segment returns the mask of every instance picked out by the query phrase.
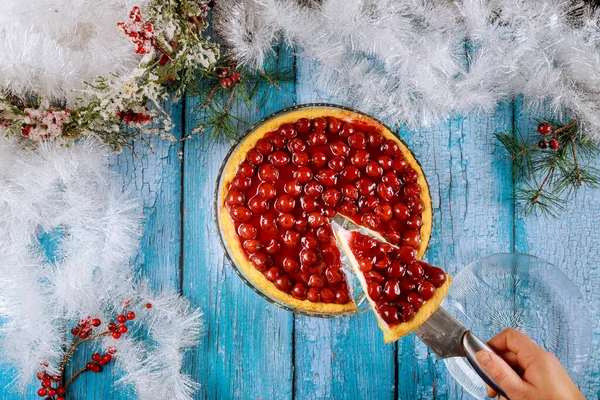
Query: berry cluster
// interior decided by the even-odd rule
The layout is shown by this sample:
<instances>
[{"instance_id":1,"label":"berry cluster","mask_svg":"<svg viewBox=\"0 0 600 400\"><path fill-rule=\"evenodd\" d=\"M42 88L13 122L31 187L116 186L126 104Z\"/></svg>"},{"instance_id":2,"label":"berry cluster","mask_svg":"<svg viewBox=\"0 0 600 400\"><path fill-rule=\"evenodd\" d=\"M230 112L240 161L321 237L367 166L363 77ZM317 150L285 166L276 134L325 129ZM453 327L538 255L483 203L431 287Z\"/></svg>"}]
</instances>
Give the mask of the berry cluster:
<instances>
[{"instance_id":1,"label":"berry cluster","mask_svg":"<svg viewBox=\"0 0 600 400\"><path fill-rule=\"evenodd\" d=\"M132 110L128 110L126 111L119 111L117 114L123 122L128 123L138 124L142 125L147 124L152 122L152 117L142 112L136 112Z\"/></svg>"},{"instance_id":2,"label":"berry cluster","mask_svg":"<svg viewBox=\"0 0 600 400\"><path fill-rule=\"evenodd\" d=\"M217 75L220 79L220 83L223 88L227 89L234 85L235 85L241 82L241 74L235 70L234 65L229 67L223 67L217 69Z\"/></svg>"},{"instance_id":3,"label":"berry cluster","mask_svg":"<svg viewBox=\"0 0 600 400\"><path fill-rule=\"evenodd\" d=\"M25 116L23 120L24 125L21 134L24 137L28 137L34 140L48 139L54 137L62 135L63 125L69 121L70 117L70 112L66 110L55 111L53 110L31 109L27 108L24 110Z\"/></svg>"},{"instance_id":4,"label":"berry cluster","mask_svg":"<svg viewBox=\"0 0 600 400\"><path fill-rule=\"evenodd\" d=\"M48 363L42 363L43 370L36 374L41 383L41 387L37 392L40 397L45 397L45 400L65 400L66 389L73 380L80 374L86 371L97 373L101 372L102 367L110 363L113 356L117 351L115 347L110 346L104 354L96 352L92 354L91 361L87 362L84 368L78 371L65 383L63 383L65 369L68 359L79 346L86 341L110 335L115 339L119 339L121 335L127 333L129 329L126 325L127 322L135 319L136 315L134 311L126 311L131 304L129 300L124 303L125 311L117 316L116 322L112 321L107 324L107 330L103 332L92 335L95 328L102 326L102 321L98 318L88 317L79 321L77 326L72 327L70 331L73 336L71 344L64 358L61 369L60 375L52 375L47 373ZM144 306L148 309L152 308L152 304L148 303Z\"/></svg>"},{"instance_id":5,"label":"berry cluster","mask_svg":"<svg viewBox=\"0 0 600 400\"><path fill-rule=\"evenodd\" d=\"M116 25L123 30L123 32L131 38L133 43L137 45L136 54L148 54L152 52L155 46L155 37L153 25L150 23L144 23L140 8L135 5L130 12L129 17L132 21L126 23L120 22Z\"/></svg>"},{"instance_id":6,"label":"berry cluster","mask_svg":"<svg viewBox=\"0 0 600 400\"><path fill-rule=\"evenodd\" d=\"M538 142L538 147L541 149L546 149L551 148L549 149L555 150L559 148L560 146L559 142L555 136L550 139L543 139ZM547 135L553 133L553 128L551 124L547 123L540 123L537 128L538 132L542 135Z\"/></svg>"}]
</instances>

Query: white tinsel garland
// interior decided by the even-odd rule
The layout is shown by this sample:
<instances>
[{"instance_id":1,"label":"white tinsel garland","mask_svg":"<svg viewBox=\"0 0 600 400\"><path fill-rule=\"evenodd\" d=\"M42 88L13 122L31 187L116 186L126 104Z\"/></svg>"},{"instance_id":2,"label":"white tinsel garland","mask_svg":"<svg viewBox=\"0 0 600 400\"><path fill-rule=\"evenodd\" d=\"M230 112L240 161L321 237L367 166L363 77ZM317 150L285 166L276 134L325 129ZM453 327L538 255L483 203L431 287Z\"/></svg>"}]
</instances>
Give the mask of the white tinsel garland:
<instances>
[{"instance_id":1,"label":"white tinsel garland","mask_svg":"<svg viewBox=\"0 0 600 400\"><path fill-rule=\"evenodd\" d=\"M498 102L523 93L535 108L548 100L558 118L566 113L580 120L583 131L600 138L600 11L569 0L464 0L453 2L422 0L331 0L300 2L295 0L223 0L216 3L215 29L229 45L231 54L238 62L259 68L275 43L281 39L299 48L303 55L319 62L317 87L327 93L339 96L363 111L373 113L394 123L405 122L410 125L427 124L456 113L493 109Z\"/></svg>"},{"instance_id":2,"label":"white tinsel garland","mask_svg":"<svg viewBox=\"0 0 600 400\"><path fill-rule=\"evenodd\" d=\"M62 101L66 99L71 106L81 94L76 91L83 89L83 81L92 82L96 76L114 73L125 75L138 65L140 59L133 53L130 40L117 27L117 22L124 20L133 4L142 5L147 1L117 0L35 0L1 0L0 8L0 87L8 89L11 94L22 96L42 94L52 101Z\"/></svg>"},{"instance_id":3,"label":"white tinsel garland","mask_svg":"<svg viewBox=\"0 0 600 400\"><path fill-rule=\"evenodd\" d=\"M196 384L181 371L183 351L196 341L200 332L200 314L174 292L152 293L129 264L137 249L140 230L140 214L137 205L121 193L108 166L108 151L94 140L82 140L68 149L42 143L38 151L22 151L6 139L0 139L0 266L0 346L3 360L16 367L18 388L23 389L35 376L42 362L48 362L48 372L57 373L64 354L65 326L74 326L80 319L92 316L102 319L102 325L96 329L104 332L108 322L122 310L124 301L129 300L137 315L130 332L117 341L110 336L104 340L105 350L109 345L117 347L116 362L125 373L119 382L132 385L140 399L191 399ZM55 242L54 258L48 259L39 237L52 237ZM148 302L153 304L150 310L143 306Z\"/></svg>"}]
</instances>

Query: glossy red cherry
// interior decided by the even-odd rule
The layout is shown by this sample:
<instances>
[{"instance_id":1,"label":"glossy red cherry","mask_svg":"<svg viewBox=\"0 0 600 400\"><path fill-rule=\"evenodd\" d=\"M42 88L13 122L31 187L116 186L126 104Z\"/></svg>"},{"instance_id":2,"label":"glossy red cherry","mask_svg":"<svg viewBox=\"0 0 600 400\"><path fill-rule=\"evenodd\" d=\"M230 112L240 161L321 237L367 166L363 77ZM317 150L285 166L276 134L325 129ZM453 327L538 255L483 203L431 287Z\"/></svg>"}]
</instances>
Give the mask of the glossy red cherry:
<instances>
[{"instance_id":1,"label":"glossy red cherry","mask_svg":"<svg viewBox=\"0 0 600 400\"><path fill-rule=\"evenodd\" d=\"M281 125L278 130L278 133L284 137L284 138L291 139L298 135L297 134L296 128L292 124L288 123Z\"/></svg>"},{"instance_id":2,"label":"glossy red cherry","mask_svg":"<svg viewBox=\"0 0 600 400\"><path fill-rule=\"evenodd\" d=\"M377 206L376 206L374 210L375 214L384 222L387 222L392 219L393 215L393 210L390 204L381 204Z\"/></svg>"},{"instance_id":3,"label":"glossy red cherry","mask_svg":"<svg viewBox=\"0 0 600 400\"><path fill-rule=\"evenodd\" d=\"M393 199L394 195L394 190L388 185L384 183L379 183L377 186L377 194L382 200L386 201L390 201Z\"/></svg>"},{"instance_id":4,"label":"glossy red cherry","mask_svg":"<svg viewBox=\"0 0 600 400\"><path fill-rule=\"evenodd\" d=\"M310 132L311 128L311 122L309 119L305 118L301 118L296 121L295 126L297 131L301 133L306 133Z\"/></svg>"},{"instance_id":5,"label":"glossy red cherry","mask_svg":"<svg viewBox=\"0 0 600 400\"><path fill-rule=\"evenodd\" d=\"M249 253L256 253L262 250L263 247L260 241L255 239L252 239L244 241L243 246L245 250Z\"/></svg>"},{"instance_id":6,"label":"glossy red cherry","mask_svg":"<svg viewBox=\"0 0 600 400\"><path fill-rule=\"evenodd\" d=\"M312 154L311 159L311 165L315 167L316 168L320 168L324 167L327 163L327 157L324 153L320 152L316 152Z\"/></svg>"},{"instance_id":7,"label":"glossy red cherry","mask_svg":"<svg viewBox=\"0 0 600 400\"><path fill-rule=\"evenodd\" d=\"M400 315L401 320L404 322L410 321L414 315L414 308L408 303L404 302L400 302L397 304L397 308Z\"/></svg>"},{"instance_id":8,"label":"glossy red cherry","mask_svg":"<svg viewBox=\"0 0 600 400\"><path fill-rule=\"evenodd\" d=\"M336 289L335 299L335 303L338 304L346 304L349 300L349 296L347 290L343 289L338 289L337 291Z\"/></svg>"},{"instance_id":9,"label":"glossy red cherry","mask_svg":"<svg viewBox=\"0 0 600 400\"><path fill-rule=\"evenodd\" d=\"M339 132L341 128L342 124L337 118L331 117L327 117L327 132L330 133L334 134Z\"/></svg>"},{"instance_id":10,"label":"glossy red cherry","mask_svg":"<svg viewBox=\"0 0 600 400\"><path fill-rule=\"evenodd\" d=\"M273 166L280 168L283 167L289 163L290 159L289 155L285 152L280 150L278 150L269 155L269 160Z\"/></svg>"},{"instance_id":11,"label":"glossy red cherry","mask_svg":"<svg viewBox=\"0 0 600 400\"><path fill-rule=\"evenodd\" d=\"M424 270L422 266L417 262L414 262L407 267L405 276L414 281L418 283L422 281L424 276Z\"/></svg>"},{"instance_id":12,"label":"glossy red cherry","mask_svg":"<svg viewBox=\"0 0 600 400\"><path fill-rule=\"evenodd\" d=\"M271 164L264 164L259 167L258 175L259 177L262 181L267 181L272 182L276 181L279 177L279 171L276 167Z\"/></svg>"},{"instance_id":13,"label":"glossy red cherry","mask_svg":"<svg viewBox=\"0 0 600 400\"><path fill-rule=\"evenodd\" d=\"M300 266L298 262L292 258L290 257L285 257L282 264L285 271L291 274L294 273L298 272L300 270Z\"/></svg>"},{"instance_id":14,"label":"glossy red cherry","mask_svg":"<svg viewBox=\"0 0 600 400\"><path fill-rule=\"evenodd\" d=\"M334 301L336 296L336 293L334 289L327 287L323 288L322 288L320 292L320 296L323 302L328 303L330 303Z\"/></svg>"},{"instance_id":15,"label":"glossy red cherry","mask_svg":"<svg viewBox=\"0 0 600 400\"><path fill-rule=\"evenodd\" d=\"M317 249L319 246L319 241L314 233L310 233L301 238L301 243L303 248L310 249Z\"/></svg>"},{"instance_id":16,"label":"glossy red cherry","mask_svg":"<svg viewBox=\"0 0 600 400\"><path fill-rule=\"evenodd\" d=\"M300 201L301 207L305 212L311 212L315 210L319 207L319 205L316 199L307 195L304 195L300 197Z\"/></svg>"},{"instance_id":17,"label":"glossy red cherry","mask_svg":"<svg viewBox=\"0 0 600 400\"><path fill-rule=\"evenodd\" d=\"M308 223L306 219L304 218L298 218L296 221L296 223L294 229L298 232L302 234L307 232L308 228Z\"/></svg>"},{"instance_id":18,"label":"glossy red cherry","mask_svg":"<svg viewBox=\"0 0 600 400\"><path fill-rule=\"evenodd\" d=\"M265 248L266 253L269 254L273 255L279 252L279 251L281 247L280 243L275 239L271 239Z\"/></svg>"},{"instance_id":19,"label":"glossy red cherry","mask_svg":"<svg viewBox=\"0 0 600 400\"><path fill-rule=\"evenodd\" d=\"M291 195L285 194L281 196L275 201L275 208L279 211L283 213L285 213L289 212L293 210L295 206L295 200Z\"/></svg>"},{"instance_id":20,"label":"glossy red cherry","mask_svg":"<svg viewBox=\"0 0 600 400\"><path fill-rule=\"evenodd\" d=\"M370 179L365 177L358 179L355 183L355 185L358 190L359 194L363 195L369 195L374 194L376 186L374 182Z\"/></svg>"},{"instance_id":21,"label":"glossy red cherry","mask_svg":"<svg viewBox=\"0 0 600 400\"><path fill-rule=\"evenodd\" d=\"M370 155L369 154L366 150L358 150L351 158L351 163L358 168L365 168L369 160Z\"/></svg>"},{"instance_id":22,"label":"glossy red cherry","mask_svg":"<svg viewBox=\"0 0 600 400\"><path fill-rule=\"evenodd\" d=\"M342 194L345 198L355 200L358 198L359 194L358 190L355 186L351 184L348 184L342 187Z\"/></svg>"},{"instance_id":23,"label":"glossy red cherry","mask_svg":"<svg viewBox=\"0 0 600 400\"><path fill-rule=\"evenodd\" d=\"M317 236L318 240L322 243L327 243L331 242L332 238L332 233L330 229L324 226L317 228Z\"/></svg>"},{"instance_id":24,"label":"glossy red cherry","mask_svg":"<svg viewBox=\"0 0 600 400\"><path fill-rule=\"evenodd\" d=\"M303 283L299 282L295 284L291 290L290 294L295 298L301 300L305 300L307 296L308 290L307 286Z\"/></svg>"},{"instance_id":25,"label":"glossy red cherry","mask_svg":"<svg viewBox=\"0 0 600 400\"><path fill-rule=\"evenodd\" d=\"M423 305L425 300L424 300L422 296L415 292L410 292L406 297L408 303L416 310L417 310Z\"/></svg>"},{"instance_id":26,"label":"glossy red cherry","mask_svg":"<svg viewBox=\"0 0 600 400\"><path fill-rule=\"evenodd\" d=\"M379 228L381 221L379 217L376 214L369 212L362 216L362 223L368 228L373 230L377 230Z\"/></svg>"},{"instance_id":27,"label":"glossy red cherry","mask_svg":"<svg viewBox=\"0 0 600 400\"><path fill-rule=\"evenodd\" d=\"M246 157L246 161L250 164L256 166L260 165L261 164L263 160L263 156L259 151L255 149L252 149L247 152Z\"/></svg>"},{"instance_id":28,"label":"glossy red cherry","mask_svg":"<svg viewBox=\"0 0 600 400\"><path fill-rule=\"evenodd\" d=\"M239 222L245 222L249 221L252 217L252 213L248 207L238 205L231 208L230 213L231 216L234 221Z\"/></svg>"},{"instance_id":29,"label":"glossy red cherry","mask_svg":"<svg viewBox=\"0 0 600 400\"><path fill-rule=\"evenodd\" d=\"M301 265L309 267L315 266L317 263L321 261L321 254L317 251L313 249L303 249L300 253L300 261Z\"/></svg>"},{"instance_id":30,"label":"glossy red cherry","mask_svg":"<svg viewBox=\"0 0 600 400\"><path fill-rule=\"evenodd\" d=\"M417 287L417 283L407 277L403 277L400 281L400 287L402 291L411 291L416 289Z\"/></svg>"},{"instance_id":31,"label":"glossy red cherry","mask_svg":"<svg viewBox=\"0 0 600 400\"><path fill-rule=\"evenodd\" d=\"M248 206L253 213L258 214L262 214L268 209L269 205L266 199L259 195L258 195L249 200L248 205Z\"/></svg>"},{"instance_id":32,"label":"glossy red cherry","mask_svg":"<svg viewBox=\"0 0 600 400\"><path fill-rule=\"evenodd\" d=\"M373 260L369 258L361 258L357 260L360 271L365 272L371 271L373 267Z\"/></svg>"},{"instance_id":33,"label":"glossy red cherry","mask_svg":"<svg viewBox=\"0 0 600 400\"><path fill-rule=\"evenodd\" d=\"M406 246L401 246L397 251L398 259L403 263L407 265L414 263L416 260L417 251L412 247Z\"/></svg>"},{"instance_id":34,"label":"glossy red cherry","mask_svg":"<svg viewBox=\"0 0 600 400\"><path fill-rule=\"evenodd\" d=\"M348 143L351 148L356 149L365 149L367 144L367 141L365 135L361 132L357 132L353 134L348 138Z\"/></svg>"},{"instance_id":35,"label":"glossy red cherry","mask_svg":"<svg viewBox=\"0 0 600 400\"><path fill-rule=\"evenodd\" d=\"M313 119L312 124L313 124L313 128L315 131L324 132L327 126L327 121L325 118L321 117L316 117L318 118Z\"/></svg>"},{"instance_id":36,"label":"glossy red cherry","mask_svg":"<svg viewBox=\"0 0 600 400\"><path fill-rule=\"evenodd\" d=\"M382 178L382 182L389 186L393 189L394 192L398 191L401 187L401 181L399 177L397 176L395 172L391 171L388 171L383 174Z\"/></svg>"},{"instance_id":37,"label":"glossy red cherry","mask_svg":"<svg viewBox=\"0 0 600 400\"><path fill-rule=\"evenodd\" d=\"M406 269L404 265L397 261L392 261L389 266L387 270L387 273L390 278L398 280L398 279L402 278L404 274Z\"/></svg>"},{"instance_id":38,"label":"glossy red cherry","mask_svg":"<svg viewBox=\"0 0 600 400\"><path fill-rule=\"evenodd\" d=\"M378 272L374 270L371 270L364 274L367 281L368 282L374 281L379 283L383 283L385 281L385 277Z\"/></svg>"},{"instance_id":39,"label":"glossy red cherry","mask_svg":"<svg viewBox=\"0 0 600 400\"><path fill-rule=\"evenodd\" d=\"M305 142L302 139L298 138L292 138L288 143L287 147L291 154L292 153L302 152L305 150L306 146Z\"/></svg>"},{"instance_id":40,"label":"glossy red cherry","mask_svg":"<svg viewBox=\"0 0 600 400\"><path fill-rule=\"evenodd\" d=\"M322 198L325 204L331 207L335 207L337 205L341 198L340 192L336 189L332 188L329 188L323 192Z\"/></svg>"},{"instance_id":41,"label":"glossy red cherry","mask_svg":"<svg viewBox=\"0 0 600 400\"><path fill-rule=\"evenodd\" d=\"M407 228L412 229L416 229L418 230L422 225L422 219L420 215L413 215L406 220L406 224Z\"/></svg>"},{"instance_id":42,"label":"glossy red cherry","mask_svg":"<svg viewBox=\"0 0 600 400\"><path fill-rule=\"evenodd\" d=\"M312 146L318 146L323 145L327 143L327 137L325 133L321 131L315 131L310 134L307 140L307 143Z\"/></svg>"},{"instance_id":43,"label":"glossy red cherry","mask_svg":"<svg viewBox=\"0 0 600 400\"><path fill-rule=\"evenodd\" d=\"M306 167L300 167L294 171L294 177L297 181L301 183L305 183L309 182L312 178L313 174L310 168Z\"/></svg>"},{"instance_id":44,"label":"glossy red cherry","mask_svg":"<svg viewBox=\"0 0 600 400\"><path fill-rule=\"evenodd\" d=\"M434 296L435 292L435 287L431 282L425 281L419 285L418 291L422 298L426 301L430 299Z\"/></svg>"},{"instance_id":45,"label":"glossy red cherry","mask_svg":"<svg viewBox=\"0 0 600 400\"><path fill-rule=\"evenodd\" d=\"M410 167L407 167L402 173L402 178L404 182L416 182L418 179L418 175L417 171Z\"/></svg>"},{"instance_id":46,"label":"glossy red cherry","mask_svg":"<svg viewBox=\"0 0 600 400\"><path fill-rule=\"evenodd\" d=\"M351 217L357 214L358 212L358 207L353 203L349 201L343 201L338 208L338 211L342 214L346 216Z\"/></svg>"},{"instance_id":47,"label":"glossy red cherry","mask_svg":"<svg viewBox=\"0 0 600 400\"><path fill-rule=\"evenodd\" d=\"M339 172L343 170L345 165L345 160L346 159L341 156L333 156L328 162L328 167L334 171Z\"/></svg>"},{"instance_id":48,"label":"glossy red cherry","mask_svg":"<svg viewBox=\"0 0 600 400\"><path fill-rule=\"evenodd\" d=\"M292 161L296 166L300 166L300 167L309 165L308 164L310 159L308 153L304 152L300 151L302 152L296 152L292 154Z\"/></svg>"},{"instance_id":49,"label":"glossy red cherry","mask_svg":"<svg viewBox=\"0 0 600 400\"><path fill-rule=\"evenodd\" d=\"M354 128L351 124L346 123L344 124L343 124L339 134L340 137L348 137L355 133L355 129Z\"/></svg>"},{"instance_id":50,"label":"glossy red cherry","mask_svg":"<svg viewBox=\"0 0 600 400\"><path fill-rule=\"evenodd\" d=\"M311 302L321 302L321 298L320 291L318 288L310 288L308 291L307 296L307 300Z\"/></svg>"},{"instance_id":51,"label":"glossy red cherry","mask_svg":"<svg viewBox=\"0 0 600 400\"><path fill-rule=\"evenodd\" d=\"M342 156L346 156L348 155L350 151L350 147L345 143L341 141L337 141L331 144L330 145L330 149L333 154L333 155Z\"/></svg>"},{"instance_id":52,"label":"glossy red cherry","mask_svg":"<svg viewBox=\"0 0 600 400\"><path fill-rule=\"evenodd\" d=\"M294 215L290 213L283 213L278 217L277 221L279 226L285 229L292 229L295 225L296 220L295 219Z\"/></svg>"},{"instance_id":53,"label":"glossy red cherry","mask_svg":"<svg viewBox=\"0 0 600 400\"><path fill-rule=\"evenodd\" d=\"M255 146L255 150L256 150L263 155L263 156L268 155L274 150L274 146L272 142L269 140L264 138L260 138L257 142ZM261 158L261 163L262 161L262 156Z\"/></svg>"},{"instance_id":54,"label":"glossy red cherry","mask_svg":"<svg viewBox=\"0 0 600 400\"><path fill-rule=\"evenodd\" d=\"M275 133L269 137L269 139L276 149L281 149L286 146L288 140L281 135L277 133Z\"/></svg>"},{"instance_id":55,"label":"glossy red cherry","mask_svg":"<svg viewBox=\"0 0 600 400\"><path fill-rule=\"evenodd\" d=\"M284 233L282 237L284 245L291 247L295 246L299 243L301 236L299 233L294 231L289 230Z\"/></svg>"},{"instance_id":56,"label":"glossy red cherry","mask_svg":"<svg viewBox=\"0 0 600 400\"><path fill-rule=\"evenodd\" d=\"M227 205L231 206L244 204L245 200L245 197L243 193L235 190L230 190L226 197L225 201Z\"/></svg>"},{"instance_id":57,"label":"glossy red cherry","mask_svg":"<svg viewBox=\"0 0 600 400\"><path fill-rule=\"evenodd\" d=\"M396 156L401 154L398 144L394 141L390 139L388 139L380 146L380 150L386 155L391 156Z\"/></svg>"},{"instance_id":58,"label":"glossy red cherry","mask_svg":"<svg viewBox=\"0 0 600 400\"><path fill-rule=\"evenodd\" d=\"M358 205L361 212L365 212L372 211L377 207L379 203L379 199L376 196L372 195L365 195L367 196L362 196L359 198Z\"/></svg>"},{"instance_id":59,"label":"glossy red cherry","mask_svg":"<svg viewBox=\"0 0 600 400\"><path fill-rule=\"evenodd\" d=\"M302 190L302 186L298 181L294 180L292 181L286 182L284 186L284 192L294 197L299 196Z\"/></svg>"},{"instance_id":60,"label":"glossy red cherry","mask_svg":"<svg viewBox=\"0 0 600 400\"><path fill-rule=\"evenodd\" d=\"M403 190L406 197L408 198L412 198L417 197L419 196L421 192L421 188L418 184L413 182L410 182L405 185Z\"/></svg>"},{"instance_id":61,"label":"glossy red cherry","mask_svg":"<svg viewBox=\"0 0 600 400\"><path fill-rule=\"evenodd\" d=\"M275 214L271 212L268 212L262 215L261 215L259 223L260 223L260 228L268 232L273 232L273 233L277 231L276 221L276 217Z\"/></svg>"},{"instance_id":62,"label":"glossy red cherry","mask_svg":"<svg viewBox=\"0 0 600 400\"><path fill-rule=\"evenodd\" d=\"M425 209L424 202L419 198L412 198L407 201L407 206L411 212L412 213L417 214L421 214L424 210Z\"/></svg>"},{"instance_id":63,"label":"glossy red cherry","mask_svg":"<svg viewBox=\"0 0 600 400\"><path fill-rule=\"evenodd\" d=\"M378 131L371 131L367 133L367 140L369 147L377 148L381 145L384 139L382 134Z\"/></svg>"},{"instance_id":64,"label":"glossy red cherry","mask_svg":"<svg viewBox=\"0 0 600 400\"><path fill-rule=\"evenodd\" d=\"M398 324L400 321L400 315L398 311L395 307L387 305L380 305L379 307L378 305L378 310L382 318L387 324L392 325Z\"/></svg>"},{"instance_id":65,"label":"glossy red cherry","mask_svg":"<svg viewBox=\"0 0 600 400\"><path fill-rule=\"evenodd\" d=\"M410 216L410 212L407 206L403 203L397 203L393 206L394 216L395 218L399 220L405 220Z\"/></svg>"},{"instance_id":66,"label":"glossy red cherry","mask_svg":"<svg viewBox=\"0 0 600 400\"><path fill-rule=\"evenodd\" d=\"M257 189L257 193L265 199L270 200L276 196L276 189L274 185L272 183L268 182L262 182L258 187Z\"/></svg>"},{"instance_id":67,"label":"glossy red cherry","mask_svg":"<svg viewBox=\"0 0 600 400\"><path fill-rule=\"evenodd\" d=\"M311 275L308 281L308 286L311 287L316 288L320 288L324 286L324 282L321 276L317 275Z\"/></svg>"},{"instance_id":68,"label":"glossy red cherry","mask_svg":"<svg viewBox=\"0 0 600 400\"><path fill-rule=\"evenodd\" d=\"M385 301L391 302L395 300L400 296L401 292L400 283L396 280L390 280L385 283L383 291L383 297Z\"/></svg>"},{"instance_id":69,"label":"glossy red cherry","mask_svg":"<svg viewBox=\"0 0 600 400\"><path fill-rule=\"evenodd\" d=\"M350 181L354 181L360 177L360 170L356 167L352 165L346 165L343 169L340 174L342 178Z\"/></svg>"},{"instance_id":70,"label":"glossy red cherry","mask_svg":"<svg viewBox=\"0 0 600 400\"><path fill-rule=\"evenodd\" d=\"M270 281L273 282L279 278L281 274L281 270L279 268L275 267L270 267L272 268L267 269L265 273L264 274L265 278Z\"/></svg>"},{"instance_id":71,"label":"glossy red cherry","mask_svg":"<svg viewBox=\"0 0 600 400\"><path fill-rule=\"evenodd\" d=\"M431 266L427 268L426 273L426 279L430 282L437 288L441 287L445 282L446 280L446 274L439 268L432 266Z\"/></svg>"},{"instance_id":72,"label":"glossy red cherry","mask_svg":"<svg viewBox=\"0 0 600 400\"><path fill-rule=\"evenodd\" d=\"M290 291L293 285L293 283L290 277L286 275L282 275L275 280L275 286L280 290L286 293Z\"/></svg>"},{"instance_id":73,"label":"glossy red cherry","mask_svg":"<svg viewBox=\"0 0 600 400\"><path fill-rule=\"evenodd\" d=\"M326 218L332 218L336 215L336 211L335 208L331 207L324 207L322 208L321 209L321 214Z\"/></svg>"},{"instance_id":74,"label":"glossy red cherry","mask_svg":"<svg viewBox=\"0 0 600 400\"><path fill-rule=\"evenodd\" d=\"M255 169L253 166L246 162L241 162L238 168L238 174L239 172L242 176L251 177L254 175Z\"/></svg>"},{"instance_id":75,"label":"glossy red cherry","mask_svg":"<svg viewBox=\"0 0 600 400\"><path fill-rule=\"evenodd\" d=\"M318 212L312 212L308 215L307 219L308 225L312 228L316 228L324 224L325 222L325 217Z\"/></svg>"},{"instance_id":76,"label":"glossy red cherry","mask_svg":"<svg viewBox=\"0 0 600 400\"><path fill-rule=\"evenodd\" d=\"M246 177L238 174L232 179L231 184L231 188L241 191L244 191L250 187L251 183L251 178Z\"/></svg>"},{"instance_id":77,"label":"glossy red cherry","mask_svg":"<svg viewBox=\"0 0 600 400\"><path fill-rule=\"evenodd\" d=\"M373 281L374 282L369 282L367 285L367 291L369 296L372 300L377 301L381 298L383 291L383 289L381 285L377 282Z\"/></svg>"},{"instance_id":78,"label":"glossy red cherry","mask_svg":"<svg viewBox=\"0 0 600 400\"><path fill-rule=\"evenodd\" d=\"M328 267L325 271L325 275L326 277L328 282L333 285L343 281L344 277L343 277L342 273L338 267L330 266L332 267Z\"/></svg>"},{"instance_id":79,"label":"glossy red cherry","mask_svg":"<svg viewBox=\"0 0 600 400\"><path fill-rule=\"evenodd\" d=\"M309 181L304 187L304 192L308 195L316 198L320 196L323 192L323 186L316 181L314 180Z\"/></svg>"},{"instance_id":80,"label":"glossy red cherry","mask_svg":"<svg viewBox=\"0 0 600 400\"><path fill-rule=\"evenodd\" d=\"M377 255L375 260L374 267L378 269L384 269L388 267L391 263L391 262L390 258L386 255L382 256L383 255ZM388 247L390 245L384 244Z\"/></svg>"},{"instance_id":81,"label":"glossy red cherry","mask_svg":"<svg viewBox=\"0 0 600 400\"><path fill-rule=\"evenodd\" d=\"M316 180L325 186L330 187L334 186L337 182L337 180L338 174L334 171L330 169L323 169L319 171L318 171L315 177Z\"/></svg>"},{"instance_id":82,"label":"glossy red cherry","mask_svg":"<svg viewBox=\"0 0 600 400\"><path fill-rule=\"evenodd\" d=\"M392 169L392 159L388 156L382 155L384 156L380 156L377 161L378 161L379 164L383 169L385 171Z\"/></svg>"},{"instance_id":83,"label":"glossy red cherry","mask_svg":"<svg viewBox=\"0 0 600 400\"><path fill-rule=\"evenodd\" d=\"M417 230L407 230L402 233L402 241L404 245L409 246L416 248L418 248L420 243L420 232Z\"/></svg>"},{"instance_id":84,"label":"glossy red cherry","mask_svg":"<svg viewBox=\"0 0 600 400\"><path fill-rule=\"evenodd\" d=\"M372 160L368 162L365 170L367 175L371 177L378 177L382 175L383 173L383 169L379 164L378 162Z\"/></svg>"},{"instance_id":85,"label":"glossy red cherry","mask_svg":"<svg viewBox=\"0 0 600 400\"><path fill-rule=\"evenodd\" d=\"M393 158L392 167L396 172L400 172L404 170L408 165L408 164L404 156L400 155Z\"/></svg>"}]
</instances>

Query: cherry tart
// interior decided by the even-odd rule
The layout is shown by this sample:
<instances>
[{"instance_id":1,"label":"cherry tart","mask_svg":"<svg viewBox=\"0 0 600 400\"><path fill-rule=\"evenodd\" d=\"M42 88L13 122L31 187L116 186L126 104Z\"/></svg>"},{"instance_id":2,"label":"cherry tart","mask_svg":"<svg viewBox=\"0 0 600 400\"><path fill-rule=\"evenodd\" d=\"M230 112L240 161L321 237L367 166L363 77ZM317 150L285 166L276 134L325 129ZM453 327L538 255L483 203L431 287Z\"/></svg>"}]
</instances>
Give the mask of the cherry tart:
<instances>
[{"instance_id":1,"label":"cherry tart","mask_svg":"<svg viewBox=\"0 0 600 400\"><path fill-rule=\"evenodd\" d=\"M440 305L448 291L451 279L443 270L417 259L417 252L413 247L407 246L396 247L355 231L338 230L337 233L341 246L347 253L354 271L357 276L384 333L384 340L388 343L394 341L418 328Z\"/></svg>"},{"instance_id":2,"label":"cherry tart","mask_svg":"<svg viewBox=\"0 0 600 400\"><path fill-rule=\"evenodd\" d=\"M271 297L296 309L321 313L344 313L356 310L342 266L340 254L329 220L338 213L382 236L387 242L413 249L418 259L425 252L431 231L431 208L428 187L419 165L407 147L383 125L366 115L331 107L302 108L273 117L251 132L235 149L224 166L219 195L219 213L221 233L236 264L257 287Z\"/></svg>"}]
</instances>

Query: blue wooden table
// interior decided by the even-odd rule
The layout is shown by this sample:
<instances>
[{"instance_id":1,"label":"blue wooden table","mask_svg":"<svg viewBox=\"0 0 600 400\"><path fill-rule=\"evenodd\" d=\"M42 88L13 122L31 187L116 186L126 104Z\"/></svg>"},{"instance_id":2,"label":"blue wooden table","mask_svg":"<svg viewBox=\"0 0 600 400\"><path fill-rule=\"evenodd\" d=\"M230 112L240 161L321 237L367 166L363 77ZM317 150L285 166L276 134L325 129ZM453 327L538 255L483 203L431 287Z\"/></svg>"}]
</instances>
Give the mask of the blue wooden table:
<instances>
[{"instance_id":1,"label":"blue wooden table","mask_svg":"<svg viewBox=\"0 0 600 400\"><path fill-rule=\"evenodd\" d=\"M168 142L154 141L152 153L140 145L137 158L127 152L115 157L114 167L122 174L123 189L142 198L146 222L137 262L156 288L177 288L204 312L205 334L197 348L187 355L184 369L202 385L196 394L198 399L422 399L448 399L471 398L452 379L442 363L412 334L393 345L384 345L374 317L369 313L341 319L318 319L295 315L269 304L243 283L229 265L220 245L214 219L213 194L219 167L231 144L214 144L199 134L184 142L183 148ZM426 258L429 262L446 267L451 274L457 273L463 265L488 254L499 252L522 252L536 255L556 265L572 279L589 303L594 329L593 354L578 384L588 399L600 398L600 228L600 191L582 190L559 220L523 216L512 198L515 188L507 155L492 134L501 131L533 132L537 124L534 119L547 115L545 110L528 113L522 99L499 104L494 113L458 116L435 126L414 130L397 127L398 135L407 142L421 162L430 186L434 211L433 235ZM265 106L247 117L254 121L287 106L317 101L343 103L314 90L311 62L296 57L293 52L281 50L277 63L280 68L294 67L295 81L276 91ZM76 381L70 399L132 399L131 391L112 385L118 374L85 374ZM169 110L176 124L174 134L179 137L190 133L199 117L196 99L188 97L171 106ZM80 361L90 357L89 350L82 350L78 356ZM22 398L3 393L0 398ZM184 152L182 162L177 158L180 150ZM28 393L35 398L33 385Z\"/></svg>"}]
</instances>

